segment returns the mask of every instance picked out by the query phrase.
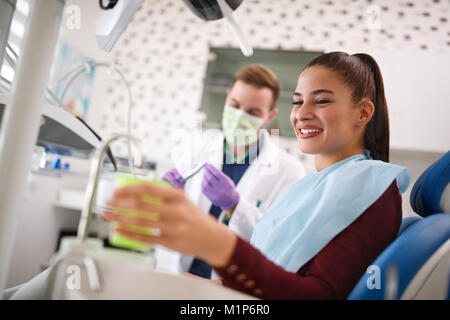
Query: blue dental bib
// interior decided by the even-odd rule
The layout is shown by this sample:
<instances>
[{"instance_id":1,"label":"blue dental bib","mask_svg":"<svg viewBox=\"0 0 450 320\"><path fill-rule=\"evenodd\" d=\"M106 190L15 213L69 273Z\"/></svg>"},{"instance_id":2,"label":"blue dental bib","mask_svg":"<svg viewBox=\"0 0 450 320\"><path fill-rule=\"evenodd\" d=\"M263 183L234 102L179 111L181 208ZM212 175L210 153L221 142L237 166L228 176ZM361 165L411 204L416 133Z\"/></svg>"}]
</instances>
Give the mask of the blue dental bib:
<instances>
[{"instance_id":1,"label":"blue dental bib","mask_svg":"<svg viewBox=\"0 0 450 320\"><path fill-rule=\"evenodd\" d=\"M336 236L353 222L383 194L396 178L401 194L406 190L410 182L410 173L407 168L372 159L366 149L363 154L354 155L338 162L320 171L314 171L298 181L282 192L256 225L250 243L257 248L269 259L282 267L287 271L296 272L307 262L312 258Z\"/></svg>"}]
</instances>

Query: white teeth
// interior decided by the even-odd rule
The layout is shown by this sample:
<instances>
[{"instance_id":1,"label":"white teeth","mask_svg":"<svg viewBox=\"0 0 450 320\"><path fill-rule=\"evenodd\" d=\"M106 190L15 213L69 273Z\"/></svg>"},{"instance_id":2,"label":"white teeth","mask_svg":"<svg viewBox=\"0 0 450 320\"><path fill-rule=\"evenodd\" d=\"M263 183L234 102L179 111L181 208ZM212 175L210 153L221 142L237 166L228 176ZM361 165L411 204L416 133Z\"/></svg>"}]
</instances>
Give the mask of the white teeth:
<instances>
[{"instance_id":1,"label":"white teeth","mask_svg":"<svg viewBox=\"0 0 450 320\"><path fill-rule=\"evenodd\" d=\"M322 129L301 129L301 133L303 134L307 134L314 133L322 131Z\"/></svg>"}]
</instances>

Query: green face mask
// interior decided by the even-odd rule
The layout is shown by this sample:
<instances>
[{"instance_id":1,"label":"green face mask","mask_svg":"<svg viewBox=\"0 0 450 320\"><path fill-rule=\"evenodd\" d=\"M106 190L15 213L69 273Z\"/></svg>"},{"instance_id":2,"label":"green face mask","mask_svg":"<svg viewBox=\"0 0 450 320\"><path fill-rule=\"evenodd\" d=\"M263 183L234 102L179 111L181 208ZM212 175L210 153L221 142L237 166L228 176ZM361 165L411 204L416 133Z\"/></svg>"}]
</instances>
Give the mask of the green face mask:
<instances>
[{"instance_id":1,"label":"green face mask","mask_svg":"<svg viewBox=\"0 0 450 320\"><path fill-rule=\"evenodd\" d=\"M252 116L241 110L225 105L223 115L222 122L222 126L225 137L228 143L233 146L239 147L243 147L251 144L257 141L259 132L258 131L263 123L264 123L264 119L259 118Z\"/></svg>"}]
</instances>

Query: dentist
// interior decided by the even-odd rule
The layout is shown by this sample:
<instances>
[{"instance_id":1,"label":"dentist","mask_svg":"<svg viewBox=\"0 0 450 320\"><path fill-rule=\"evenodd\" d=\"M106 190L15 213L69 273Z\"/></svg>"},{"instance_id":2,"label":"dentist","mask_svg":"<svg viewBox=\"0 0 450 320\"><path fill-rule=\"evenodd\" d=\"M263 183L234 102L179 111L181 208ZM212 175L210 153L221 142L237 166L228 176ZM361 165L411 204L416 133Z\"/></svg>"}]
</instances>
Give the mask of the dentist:
<instances>
[{"instance_id":1,"label":"dentist","mask_svg":"<svg viewBox=\"0 0 450 320\"><path fill-rule=\"evenodd\" d=\"M280 149L276 143L264 129L277 113L276 104L279 94L279 83L276 75L264 65L254 64L245 66L235 73L233 83L227 93L222 121L223 132L217 132L203 141L199 150L193 152L192 158L175 164L175 168L165 173L163 178L182 190L200 209L226 224L228 228L244 239L250 240L255 225L282 190L306 174L301 162ZM189 256L182 256L178 272L188 272L209 279L212 268L202 260ZM206 160L206 162L199 174L195 175L185 183L180 183L181 175Z\"/></svg>"}]
</instances>

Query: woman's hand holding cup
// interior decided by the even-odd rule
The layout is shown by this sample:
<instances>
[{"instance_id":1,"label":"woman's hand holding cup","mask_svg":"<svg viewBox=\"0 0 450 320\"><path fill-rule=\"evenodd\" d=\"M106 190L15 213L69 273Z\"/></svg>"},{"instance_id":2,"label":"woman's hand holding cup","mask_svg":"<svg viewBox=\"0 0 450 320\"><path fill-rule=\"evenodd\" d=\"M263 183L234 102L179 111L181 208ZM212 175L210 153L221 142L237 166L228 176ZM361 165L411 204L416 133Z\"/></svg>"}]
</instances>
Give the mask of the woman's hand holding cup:
<instances>
[{"instance_id":1,"label":"woman's hand holding cup","mask_svg":"<svg viewBox=\"0 0 450 320\"><path fill-rule=\"evenodd\" d=\"M236 235L209 215L202 211L190 201L181 189L163 187L152 184L142 183L122 187L116 190L113 196L108 202L108 206L117 209L102 213L103 218L117 223L114 231L124 236L144 243L157 244L182 253L196 256L205 260L217 267L226 265L234 249L237 239ZM136 232L131 228L124 228L123 226L144 227L159 231L145 234ZM119 214L122 212L138 212L138 215L129 215Z\"/></svg>"}]
</instances>

